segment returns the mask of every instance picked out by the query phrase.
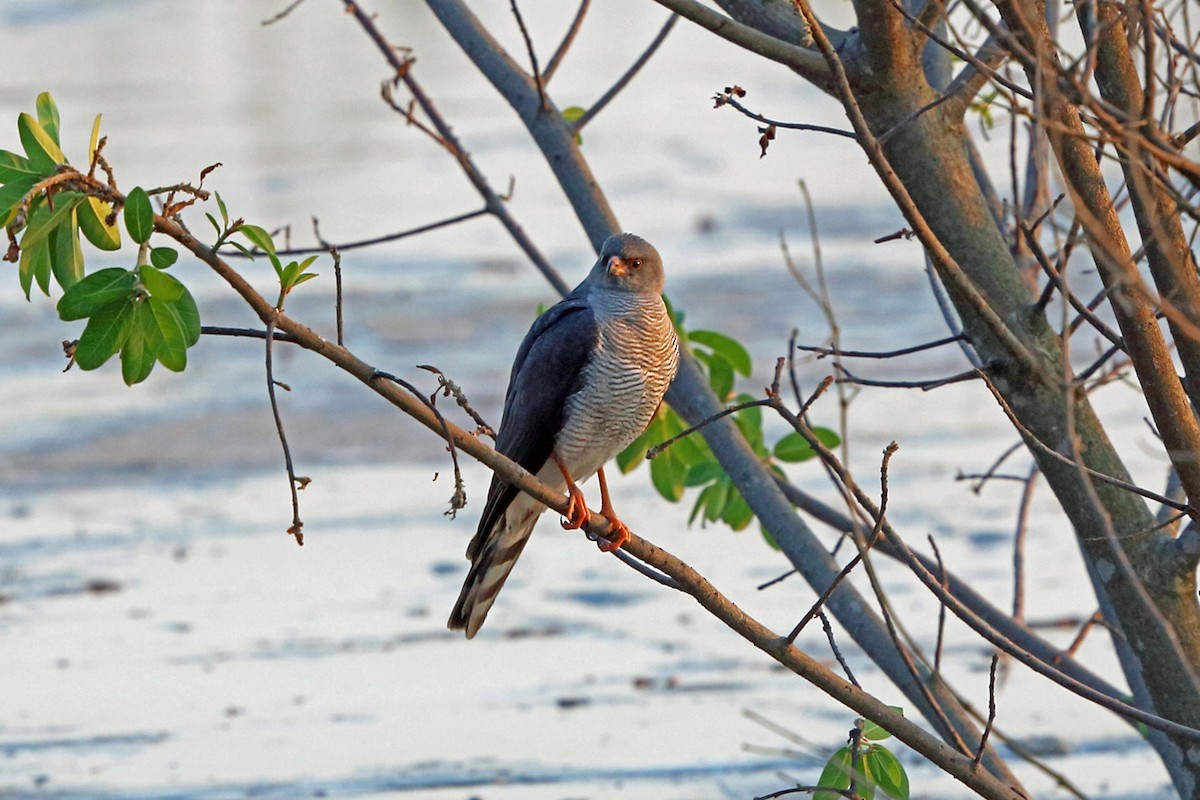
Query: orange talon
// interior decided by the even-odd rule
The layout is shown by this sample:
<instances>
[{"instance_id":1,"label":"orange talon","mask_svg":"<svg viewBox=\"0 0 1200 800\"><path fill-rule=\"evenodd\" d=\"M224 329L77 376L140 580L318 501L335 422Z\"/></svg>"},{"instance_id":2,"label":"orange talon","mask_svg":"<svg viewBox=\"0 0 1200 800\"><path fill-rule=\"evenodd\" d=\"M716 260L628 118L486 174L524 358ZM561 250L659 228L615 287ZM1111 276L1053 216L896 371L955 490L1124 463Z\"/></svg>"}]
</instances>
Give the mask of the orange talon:
<instances>
[{"instance_id":1,"label":"orange talon","mask_svg":"<svg viewBox=\"0 0 1200 800\"><path fill-rule=\"evenodd\" d=\"M597 473L602 499L602 507L600 513L610 524L607 541L599 544L599 548L604 552L613 552L622 547L631 535L631 531L622 521L618 519L612 507L604 472L602 467Z\"/></svg>"},{"instance_id":2,"label":"orange talon","mask_svg":"<svg viewBox=\"0 0 1200 800\"><path fill-rule=\"evenodd\" d=\"M569 472L555 454L551 455L566 481L569 498L567 512L564 519L560 523L564 529L580 529L589 519L590 513L582 492L574 481Z\"/></svg>"},{"instance_id":3,"label":"orange talon","mask_svg":"<svg viewBox=\"0 0 1200 800\"><path fill-rule=\"evenodd\" d=\"M580 529L589 520L590 512L586 505L585 499L581 490L572 482L568 487L569 501L566 517L559 522L564 529Z\"/></svg>"},{"instance_id":4,"label":"orange talon","mask_svg":"<svg viewBox=\"0 0 1200 800\"><path fill-rule=\"evenodd\" d=\"M599 543L599 549L604 552L612 552L621 548L631 535L630 529L622 522L614 516L610 516L604 515L610 524L607 541Z\"/></svg>"}]
</instances>

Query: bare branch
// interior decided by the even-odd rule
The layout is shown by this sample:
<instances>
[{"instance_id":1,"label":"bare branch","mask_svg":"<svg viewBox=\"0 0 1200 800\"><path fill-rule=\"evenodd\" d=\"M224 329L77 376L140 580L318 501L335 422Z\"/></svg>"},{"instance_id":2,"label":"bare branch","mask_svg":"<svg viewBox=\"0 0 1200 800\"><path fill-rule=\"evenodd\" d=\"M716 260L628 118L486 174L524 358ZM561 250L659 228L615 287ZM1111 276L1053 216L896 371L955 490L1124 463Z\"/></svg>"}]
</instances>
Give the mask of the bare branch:
<instances>
[{"instance_id":1,"label":"bare branch","mask_svg":"<svg viewBox=\"0 0 1200 800\"><path fill-rule=\"evenodd\" d=\"M536 52L527 28L520 12L517 0L510 0L510 8L514 16L525 44L531 65L531 72L539 96L540 106L544 111L550 108L545 95L544 79L540 72Z\"/></svg>"},{"instance_id":2,"label":"bare branch","mask_svg":"<svg viewBox=\"0 0 1200 800\"><path fill-rule=\"evenodd\" d=\"M294 537L298 545L303 546L303 523L300 518L299 510L298 489L308 485L309 479L298 477L295 472L288 442L282 420L275 391L277 383L273 374L272 344L277 315L282 312L276 310L265 318L266 328L264 336L265 344L265 369L267 388L269 399L278 437L282 447L291 497L293 515L292 523L287 532Z\"/></svg>"},{"instance_id":3,"label":"bare branch","mask_svg":"<svg viewBox=\"0 0 1200 800\"><path fill-rule=\"evenodd\" d=\"M797 350L816 353L819 358L834 355L851 358L882 359L887 359L938 348L944 345L966 340L965 335L957 334L930 342L889 351L871 351L845 350L816 346L795 345Z\"/></svg>"},{"instance_id":4,"label":"bare branch","mask_svg":"<svg viewBox=\"0 0 1200 800\"><path fill-rule=\"evenodd\" d=\"M543 71L543 85L548 84L559 67L581 28L582 23L590 6L591 0L581 0L577 12L564 37Z\"/></svg>"},{"instance_id":5,"label":"bare branch","mask_svg":"<svg viewBox=\"0 0 1200 800\"><path fill-rule=\"evenodd\" d=\"M771 119L750 110L743 105L736 99L733 89L741 87L726 87L723 91L714 95L715 107L729 106L751 119L777 128L819 132L854 139L855 135L852 131L815 124L787 122Z\"/></svg>"},{"instance_id":6,"label":"bare branch","mask_svg":"<svg viewBox=\"0 0 1200 800\"><path fill-rule=\"evenodd\" d=\"M995 683L998 660L998 654L993 654L991 661L989 681L989 711L987 721L973 762L978 767L986 748L987 742L991 732L996 714L995 691Z\"/></svg>"}]
</instances>

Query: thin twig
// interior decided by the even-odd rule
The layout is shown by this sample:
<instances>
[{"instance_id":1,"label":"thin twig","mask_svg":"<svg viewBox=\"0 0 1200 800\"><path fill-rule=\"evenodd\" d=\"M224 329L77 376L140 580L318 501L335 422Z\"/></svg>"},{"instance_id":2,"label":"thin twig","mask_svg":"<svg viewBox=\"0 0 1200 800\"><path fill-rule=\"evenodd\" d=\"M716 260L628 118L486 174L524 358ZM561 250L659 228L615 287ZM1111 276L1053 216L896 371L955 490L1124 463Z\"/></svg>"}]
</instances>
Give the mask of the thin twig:
<instances>
[{"instance_id":1,"label":"thin twig","mask_svg":"<svg viewBox=\"0 0 1200 800\"><path fill-rule=\"evenodd\" d=\"M1083 643L1088 633L1093 626L1100 624L1104 621L1101 611L1097 610L1080 628L1075 637L1065 652L1073 658Z\"/></svg>"},{"instance_id":2,"label":"thin twig","mask_svg":"<svg viewBox=\"0 0 1200 800\"><path fill-rule=\"evenodd\" d=\"M860 378L849 372L844 366L838 365L838 369L844 377L839 379L839 381L858 385L887 388L914 388L927 391L960 382L977 379L978 370L973 369L942 378L911 381L900 381Z\"/></svg>"},{"instance_id":3,"label":"thin twig","mask_svg":"<svg viewBox=\"0 0 1200 800\"><path fill-rule=\"evenodd\" d=\"M1200 515L1193 506L1173 499L1123 480L1101 473L1064 455L1042 442L1027 428L1022 424L1006 401L984 371L980 370L978 374L999 404L1005 414L1027 442L1049 456L1068 465L1078 467L1085 475L1186 513L1194 518Z\"/></svg>"},{"instance_id":4,"label":"thin twig","mask_svg":"<svg viewBox=\"0 0 1200 800\"><path fill-rule=\"evenodd\" d=\"M321 254L329 252L330 245L340 252L344 252L399 240L480 217L491 212L488 206L480 209L431 223L397 232L342 244L323 243L314 247L283 249L275 251L278 256ZM225 256L238 258L247 256L237 251L227 251Z\"/></svg>"},{"instance_id":5,"label":"thin twig","mask_svg":"<svg viewBox=\"0 0 1200 800\"><path fill-rule=\"evenodd\" d=\"M714 108L725 106L733 108L748 118L777 128L825 133L837 136L854 139L855 135L852 131L815 124L787 122L769 118L747 108L734 97L733 87L726 87L724 91L714 95Z\"/></svg>"},{"instance_id":6,"label":"thin twig","mask_svg":"<svg viewBox=\"0 0 1200 800\"><path fill-rule=\"evenodd\" d=\"M343 287L341 265L341 255L338 247L325 241L320 233L318 218L314 216L312 220L314 235L318 242L326 248L333 260L335 283L335 312L337 341L340 346L344 346Z\"/></svg>"},{"instance_id":7,"label":"thin twig","mask_svg":"<svg viewBox=\"0 0 1200 800\"><path fill-rule=\"evenodd\" d=\"M757 586L756 585L756 590L761 591L779 583L793 575L798 574L798 570L793 568L772 579Z\"/></svg>"},{"instance_id":8,"label":"thin twig","mask_svg":"<svg viewBox=\"0 0 1200 800\"><path fill-rule=\"evenodd\" d=\"M294 0L283 9L270 18L260 22L261 26L269 26L285 18L297 7L305 0Z\"/></svg>"},{"instance_id":9,"label":"thin twig","mask_svg":"<svg viewBox=\"0 0 1200 800\"><path fill-rule=\"evenodd\" d=\"M975 768L979 768L996 715L995 690L995 685L997 666L999 658L998 654L993 654L991 661L989 683L989 711L987 719L973 763Z\"/></svg>"},{"instance_id":10,"label":"thin twig","mask_svg":"<svg viewBox=\"0 0 1200 800\"><path fill-rule=\"evenodd\" d=\"M517 0L510 0L510 7L524 41L531 65L531 72L539 97L539 107L544 111L549 109L544 87L544 80L540 72L536 52L529 33L519 9Z\"/></svg>"},{"instance_id":11,"label":"thin twig","mask_svg":"<svg viewBox=\"0 0 1200 800\"><path fill-rule=\"evenodd\" d=\"M457 404L472 418L476 425L475 434L480 435L486 435L494 441L496 437L495 430L470 404L461 386L451 380L438 368L430 365L417 365L418 368L428 371L436 375L439 382L439 390L446 396L453 396ZM438 391L430 397L430 402L434 404Z\"/></svg>"},{"instance_id":12,"label":"thin twig","mask_svg":"<svg viewBox=\"0 0 1200 800\"><path fill-rule=\"evenodd\" d=\"M836 643L830 621L822 609L816 612L821 621L823 629L825 633L833 654L845 673L850 683L861 689L861 685L857 680Z\"/></svg>"},{"instance_id":13,"label":"thin twig","mask_svg":"<svg viewBox=\"0 0 1200 800\"><path fill-rule=\"evenodd\" d=\"M543 85L548 84L557 70L575 39L581 27L583 21L590 6L590 0L581 0L579 7L572 22L558 47L548 62L542 73Z\"/></svg>"},{"instance_id":14,"label":"thin twig","mask_svg":"<svg viewBox=\"0 0 1200 800\"><path fill-rule=\"evenodd\" d=\"M1018 508L1018 515L1013 547L1013 618L1019 622L1023 622L1025 618L1024 608L1025 546L1028 527L1028 518L1033 494L1039 469L1035 463L1031 468L1025 482Z\"/></svg>"},{"instance_id":15,"label":"thin twig","mask_svg":"<svg viewBox=\"0 0 1200 800\"><path fill-rule=\"evenodd\" d=\"M805 615L787 636L786 641L791 644L811 619L820 613L823 606L836 589L864 557L866 553L873 547L881 533L888 500L887 475L888 464L898 446L893 442L885 449L881 469L881 489L880 516L862 548L839 572Z\"/></svg>"},{"instance_id":16,"label":"thin twig","mask_svg":"<svg viewBox=\"0 0 1200 800\"><path fill-rule=\"evenodd\" d=\"M724 417L749 408L769 405L773 404L773 398L778 396L782 370L785 362L784 358L780 357L777 361L773 383L766 391L767 397L745 402L728 407L689 427L683 431L652 447L646 453L646 459L650 460L656 457L664 450L679 440L698 431ZM823 383L811 399L810 404L824 389L828 383Z\"/></svg>"},{"instance_id":17,"label":"thin twig","mask_svg":"<svg viewBox=\"0 0 1200 800\"><path fill-rule=\"evenodd\" d=\"M275 390L276 384L273 374L272 348L275 319L273 315L267 322L264 334L265 344L265 367L268 395L278 435L283 451L291 498L293 513L292 523L287 532L294 537L298 545L303 546L303 525L299 512L298 487L306 486L310 479L296 476L288 442L284 429Z\"/></svg>"},{"instance_id":18,"label":"thin twig","mask_svg":"<svg viewBox=\"0 0 1200 800\"><path fill-rule=\"evenodd\" d=\"M947 609L945 603L939 603L938 623L934 659L934 678L940 681L940 671L944 640L945 625ZM948 591L947 573L939 549L931 533L927 537L937 563L939 580L944 591Z\"/></svg>"},{"instance_id":19,"label":"thin twig","mask_svg":"<svg viewBox=\"0 0 1200 800\"><path fill-rule=\"evenodd\" d=\"M207 326L201 326L201 335L236 337L243 337L261 339L266 339L267 333L264 329L242 328L235 328L219 326ZM287 332L273 331L272 336L273 341L301 344L301 340Z\"/></svg>"},{"instance_id":20,"label":"thin twig","mask_svg":"<svg viewBox=\"0 0 1200 800\"><path fill-rule=\"evenodd\" d=\"M1002 477L997 474L999 469L1010 456L1022 449L1023 445L1022 441L1017 441L1003 452L982 475L978 476L968 475L962 475L961 478L966 479L973 479L978 477L977 481L971 488L976 495L980 494L986 482L994 477ZM1003 476L1004 478L1023 479L1016 476Z\"/></svg>"},{"instance_id":21,"label":"thin twig","mask_svg":"<svg viewBox=\"0 0 1200 800\"><path fill-rule=\"evenodd\" d=\"M966 335L958 334L929 342L889 351L872 351L842 350L819 346L796 345L796 349L817 354L820 359L832 355L855 358L878 359L888 359L937 348L949 344L966 340Z\"/></svg>"},{"instance_id":22,"label":"thin twig","mask_svg":"<svg viewBox=\"0 0 1200 800\"><path fill-rule=\"evenodd\" d=\"M645 65L659 48L673 28L679 18L677 14L672 14L666 21L658 33L646 49L614 84L589 108L577 119L571 125L577 134L625 88Z\"/></svg>"},{"instance_id":23,"label":"thin twig","mask_svg":"<svg viewBox=\"0 0 1200 800\"><path fill-rule=\"evenodd\" d=\"M419 399L435 416L441 426L443 437L447 444L447 449L451 457L454 476L455 487L449 503L450 507L444 514L453 519L459 510L466 506L467 497L457 456L456 440L451 434L449 424L433 402L427 398L412 384L394 375L375 369L370 380L383 379L388 380L403 387Z\"/></svg>"}]
</instances>

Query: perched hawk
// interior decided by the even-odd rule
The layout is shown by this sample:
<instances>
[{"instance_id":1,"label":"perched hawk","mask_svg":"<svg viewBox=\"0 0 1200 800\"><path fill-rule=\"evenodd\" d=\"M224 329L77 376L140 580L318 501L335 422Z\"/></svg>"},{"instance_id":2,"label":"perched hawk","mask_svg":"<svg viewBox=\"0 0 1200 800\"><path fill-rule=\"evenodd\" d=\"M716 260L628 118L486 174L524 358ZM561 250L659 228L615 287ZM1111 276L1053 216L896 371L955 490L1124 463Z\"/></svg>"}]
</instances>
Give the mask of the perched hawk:
<instances>
[{"instance_id":1,"label":"perched hawk","mask_svg":"<svg viewBox=\"0 0 1200 800\"><path fill-rule=\"evenodd\" d=\"M677 371L679 353L676 335L661 296L664 280L661 258L652 244L627 233L609 237L589 275L565 298L538 317L519 348L512 368L496 449L557 490L569 492L569 512L563 528L580 528L590 515L578 483L598 473L603 515L611 522L613 538L602 549L614 551L629 537L629 530L614 514L602 467L644 431ZM447 627L464 630L469 639L478 631L545 506L494 476L478 528L465 553L472 563Z\"/></svg>"}]
</instances>

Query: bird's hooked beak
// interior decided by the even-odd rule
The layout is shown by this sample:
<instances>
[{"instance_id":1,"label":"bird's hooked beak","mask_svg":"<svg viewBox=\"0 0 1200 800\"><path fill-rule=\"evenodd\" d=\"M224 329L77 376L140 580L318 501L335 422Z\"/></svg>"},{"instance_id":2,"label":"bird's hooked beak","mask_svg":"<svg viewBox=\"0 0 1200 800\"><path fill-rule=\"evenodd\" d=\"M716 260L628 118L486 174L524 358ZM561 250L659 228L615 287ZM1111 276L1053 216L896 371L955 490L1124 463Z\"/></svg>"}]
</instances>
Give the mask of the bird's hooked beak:
<instances>
[{"instance_id":1,"label":"bird's hooked beak","mask_svg":"<svg viewBox=\"0 0 1200 800\"><path fill-rule=\"evenodd\" d=\"M607 262L607 273L610 278L621 278L628 274L629 269L625 262L617 255L612 255Z\"/></svg>"}]
</instances>

